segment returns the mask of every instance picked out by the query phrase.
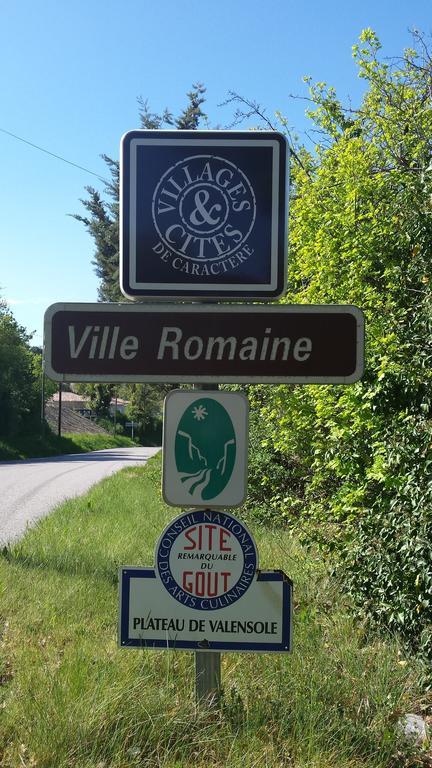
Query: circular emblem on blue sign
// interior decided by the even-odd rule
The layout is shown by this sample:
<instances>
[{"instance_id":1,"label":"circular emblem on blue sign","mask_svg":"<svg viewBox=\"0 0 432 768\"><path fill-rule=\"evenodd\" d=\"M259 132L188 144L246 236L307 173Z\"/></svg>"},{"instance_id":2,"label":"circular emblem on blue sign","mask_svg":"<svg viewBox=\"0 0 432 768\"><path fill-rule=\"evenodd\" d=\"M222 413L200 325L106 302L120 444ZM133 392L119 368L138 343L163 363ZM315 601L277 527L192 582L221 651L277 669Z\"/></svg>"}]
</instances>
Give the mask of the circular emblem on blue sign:
<instances>
[{"instance_id":1,"label":"circular emblem on blue sign","mask_svg":"<svg viewBox=\"0 0 432 768\"><path fill-rule=\"evenodd\" d=\"M152 216L154 225L161 240L169 251L191 261L204 262L228 258L244 245L254 225L256 216L256 201L253 187L244 172L233 163L224 158L212 155L196 155L181 160L167 170L156 185L152 202Z\"/></svg>"},{"instance_id":2,"label":"circular emblem on blue sign","mask_svg":"<svg viewBox=\"0 0 432 768\"><path fill-rule=\"evenodd\" d=\"M236 518L225 512L217 512L213 510L198 510L182 514L170 523L161 536L156 548L156 569L161 582L170 595L180 603L190 608L207 611L222 609L234 603L243 596L254 580L258 565L258 556L255 542L246 527Z\"/></svg>"}]
</instances>

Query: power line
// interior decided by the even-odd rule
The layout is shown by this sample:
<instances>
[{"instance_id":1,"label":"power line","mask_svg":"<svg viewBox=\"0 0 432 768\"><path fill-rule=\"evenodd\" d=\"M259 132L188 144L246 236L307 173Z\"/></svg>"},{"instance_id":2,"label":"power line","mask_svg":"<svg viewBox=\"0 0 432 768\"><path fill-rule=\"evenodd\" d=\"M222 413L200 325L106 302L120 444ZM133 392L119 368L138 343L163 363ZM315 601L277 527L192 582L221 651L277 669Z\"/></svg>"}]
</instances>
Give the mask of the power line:
<instances>
[{"instance_id":1,"label":"power line","mask_svg":"<svg viewBox=\"0 0 432 768\"><path fill-rule=\"evenodd\" d=\"M11 132L0 127L0 131L34 148L51 156L64 162L88 173L96 177L105 183L110 184L108 180L96 173L82 166L54 153L27 140Z\"/></svg>"}]
</instances>

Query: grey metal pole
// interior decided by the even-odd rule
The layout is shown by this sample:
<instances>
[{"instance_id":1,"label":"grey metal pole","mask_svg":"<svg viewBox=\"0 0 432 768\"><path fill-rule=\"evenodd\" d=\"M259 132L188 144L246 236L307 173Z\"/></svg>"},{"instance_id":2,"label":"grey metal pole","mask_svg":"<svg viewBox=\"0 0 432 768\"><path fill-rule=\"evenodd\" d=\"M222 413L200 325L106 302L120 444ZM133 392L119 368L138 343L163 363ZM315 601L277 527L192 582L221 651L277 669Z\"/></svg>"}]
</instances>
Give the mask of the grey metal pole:
<instances>
[{"instance_id":1,"label":"grey metal pole","mask_svg":"<svg viewBox=\"0 0 432 768\"><path fill-rule=\"evenodd\" d=\"M208 651L195 651L195 681L196 701L199 706L213 706L217 705L220 697L221 687L221 656L220 652ZM218 384L204 384L202 385L193 385L194 389L218 391Z\"/></svg>"},{"instance_id":2,"label":"grey metal pole","mask_svg":"<svg viewBox=\"0 0 432 768\"><path fill-rule=\"evenodd\" d=\"M221 688L221 654L218 652L206 651L195 651L195 658L196 699L197 705L212 706L217 705L219 699Z\"/></svg>"},{"instance_id":3,"label":"grey metal pole","mask_svg":"<svg viewBox=\"0 0 432 768\"><path fill-rule=\"evenodd\" d=\"M58 435L60 438L61 434L61 419L62 399L62 384L60 381L59 386L58 394L59 392L58 411Z\"/></svg>"},{"instance_id":4,"label":"grey metal pole","mask_svg":"<svg viewBox=\"0 0 432 768\"><path fill-rule=\"evenodd\" d=\"M44 362L42 359L41 376L41 428L42 436L46 435L45 434L45 379Z\"/></svg>"}]
</instances>

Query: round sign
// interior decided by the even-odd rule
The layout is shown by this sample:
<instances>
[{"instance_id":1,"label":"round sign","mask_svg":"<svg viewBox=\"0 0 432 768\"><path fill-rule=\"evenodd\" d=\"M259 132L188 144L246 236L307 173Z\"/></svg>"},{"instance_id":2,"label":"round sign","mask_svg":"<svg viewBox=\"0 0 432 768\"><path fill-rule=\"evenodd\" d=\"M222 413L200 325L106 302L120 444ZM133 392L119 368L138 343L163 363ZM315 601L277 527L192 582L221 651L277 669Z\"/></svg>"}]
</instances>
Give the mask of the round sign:
<instances>
[{"instance_id":1,"label":"round sign","mask_svg":"<svg viewBox=\"0 0 432 768\"><path fill-rule=\"evenodd\" d=\"M258 564L258 556L255 542L244 524L228 513L211 510L199 510L185 513L174 519L162 534L156 548L156 568L162 583L171 596L187 607L203 610L217 610L233 604L243 596L254 580Z\"/></svg>"},{"instance_id":2,"label":"round sign","mask_svg":"<svg viewBox=\"0 0 432 768\"><path fill-rule=\"evenodd\" d=\"M154 191L152 203L152 216L154 225L162 242L172 252L183 258L200 263L228 258L242 247L252 230L256 216L256 204L255 193L249 180L242 170L229 160L213 155L195 155L181 160L167 170L160 179Z\"/></svg>"}]
</instances>

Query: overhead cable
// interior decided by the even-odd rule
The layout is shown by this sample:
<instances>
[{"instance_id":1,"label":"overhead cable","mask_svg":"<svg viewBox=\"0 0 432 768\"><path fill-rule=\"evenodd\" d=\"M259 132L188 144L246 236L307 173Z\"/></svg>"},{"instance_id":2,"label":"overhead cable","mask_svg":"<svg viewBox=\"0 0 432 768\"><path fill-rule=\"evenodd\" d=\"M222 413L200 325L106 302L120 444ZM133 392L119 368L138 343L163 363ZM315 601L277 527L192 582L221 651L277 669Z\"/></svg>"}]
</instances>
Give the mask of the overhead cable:
<instances>
[{"instance_id":1,"label":"overhead cable","mask_svg":"<svg viewBox=\"0 0 432 768\"><path fill-rule=\"evenodd\" d=\"M96 177L105 183L109 184L110 182L106 179L100 175L80 165L54 153L7 130L0 127L1 132L10 136L36 149L64 162L88 173Z\"/></svg>"}]
</instances>

